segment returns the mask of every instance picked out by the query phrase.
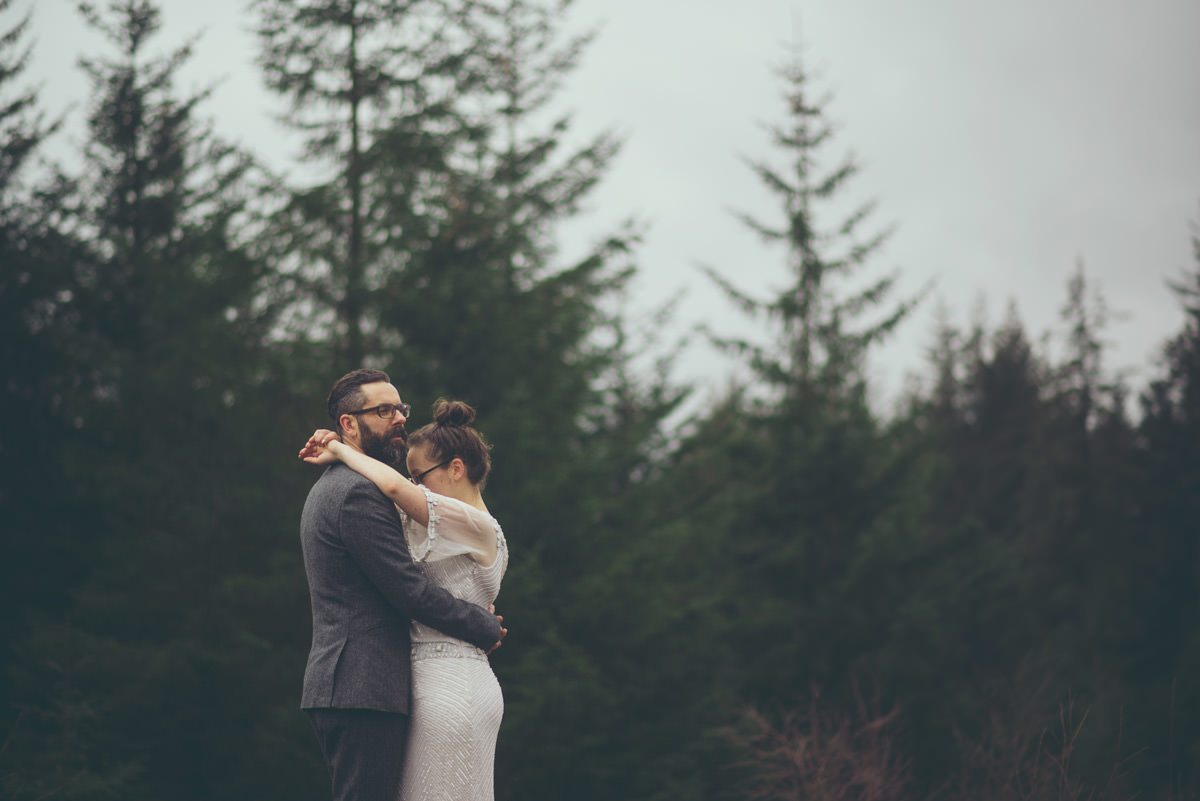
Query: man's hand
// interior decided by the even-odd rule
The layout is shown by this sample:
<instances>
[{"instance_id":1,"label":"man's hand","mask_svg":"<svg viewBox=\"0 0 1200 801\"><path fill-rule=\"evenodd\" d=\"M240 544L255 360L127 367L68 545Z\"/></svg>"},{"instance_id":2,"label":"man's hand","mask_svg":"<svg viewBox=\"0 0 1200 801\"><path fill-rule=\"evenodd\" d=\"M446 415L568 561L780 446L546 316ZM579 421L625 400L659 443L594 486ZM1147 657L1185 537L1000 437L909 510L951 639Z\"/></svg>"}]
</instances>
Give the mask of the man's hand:
<instances>
[{"instance_id":1,"label":"man's hand","mask_svg":"<svg viewBox=\"0 0 1200 801\"><path fill-rule=\"evenodd\" d=\"M490 654L497 650L501 645L504 638L508 632L507 628L503 627L503 616L499 615L495 615L501 624L501 638L485 653ZM495 605L489 605L488 610L490 613L495 614Z\"/></svg>"}]
</instances>

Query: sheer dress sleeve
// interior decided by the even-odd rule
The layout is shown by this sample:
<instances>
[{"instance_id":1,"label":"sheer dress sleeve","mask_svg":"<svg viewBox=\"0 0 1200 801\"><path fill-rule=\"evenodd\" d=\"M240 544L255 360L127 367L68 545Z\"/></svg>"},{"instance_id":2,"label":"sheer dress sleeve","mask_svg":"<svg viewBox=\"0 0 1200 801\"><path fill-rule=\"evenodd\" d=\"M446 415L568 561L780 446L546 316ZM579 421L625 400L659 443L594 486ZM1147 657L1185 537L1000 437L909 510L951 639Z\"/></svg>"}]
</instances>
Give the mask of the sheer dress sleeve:
<instances>
[{"instance_id":1,"label":"sheer dress sleeve","mask_svg":"<svg viewBox=\"0 0 1200 801\"><path fill-rule=\"evenodd\" d=\"M496 558L498 538L495 520L485 512L456 499L436 494L423 486L429 512L427 525L421 525L406 515L402 515L405 533L413 559L417 563L437 561L459 555L469 555L482 564L489 564Z\"/></svg>"}]
</instances>

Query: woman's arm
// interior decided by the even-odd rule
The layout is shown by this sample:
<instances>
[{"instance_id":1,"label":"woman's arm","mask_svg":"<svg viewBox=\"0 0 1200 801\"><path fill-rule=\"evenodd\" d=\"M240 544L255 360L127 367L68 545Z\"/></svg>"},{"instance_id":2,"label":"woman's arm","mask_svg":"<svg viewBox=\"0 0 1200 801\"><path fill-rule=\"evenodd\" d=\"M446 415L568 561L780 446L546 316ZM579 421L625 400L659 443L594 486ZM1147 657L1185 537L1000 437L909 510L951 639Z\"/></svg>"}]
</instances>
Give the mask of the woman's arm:
<instances>
[{"instance_id":1,"label":"woman's arm","mask_svg":"<svg viewBox=\"0 0 1200 801\"><path fill-rule=\"evenodd\" d=\"M377 485L381 491L416 522L422 525L428 525L429 513L427 500L421 488L393 468L341 442L332 431L319 430L313 434L300 453L300 458L311 464L330 464L336 461L341 461Z\"/></svg>"}]
</instances>

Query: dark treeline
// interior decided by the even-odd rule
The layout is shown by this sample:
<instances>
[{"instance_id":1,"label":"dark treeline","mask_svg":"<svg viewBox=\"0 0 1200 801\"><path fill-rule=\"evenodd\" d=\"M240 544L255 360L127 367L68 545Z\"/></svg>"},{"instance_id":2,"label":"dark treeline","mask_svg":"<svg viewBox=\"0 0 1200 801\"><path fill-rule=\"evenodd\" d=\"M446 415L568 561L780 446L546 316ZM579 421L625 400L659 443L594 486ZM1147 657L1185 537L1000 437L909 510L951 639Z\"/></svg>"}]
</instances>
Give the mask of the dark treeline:
<instances>
[{"instance_id":1,"label":"dark treeline","mask_svg":"<svg viewBox=\"0 0 1200 801\"><path fill-rule=\"evenodd\" d=\"M866 359L921 299L895 296L896 275L877 276L871 258L887 239L866 208L831 220L831 199L845 196L856 164L828 159L832 137L795 58L779 74L783 99L772 151L748 163L779 200L777 219L744 221L777 247L791 284L765 298L709 270L756 332L746 340L711 338L740 357L750 377L679 424L692 389L672 383L661 321L631 319L621 311L637 251L637 224L597 233L592 253L565 264L553 248L557 223L573 217L619 148L609 134L569 147L570 117L553 115L556 92L588 43L559 29L568 0L254 0L262 74L304 142L303 183L269 172L257 156L222 141L204 117L205 94L180 95L172 81L190 50L162 50L160 9L149 0L122 0L82 11L108 44L81 61L91 81L85 145L71 168L52 160L61 122L42 107L25 65L34 46L20 2L0 0L0 343L3 358L0 521L0 795L7 799L327 799L326 772L298 700L311 623L297 537L299 512L315 472L293 456L321 417L328 384L360 364L388 369L421 424L438 395L468 399L495 448L488 503L503 522L515 556L499 603L513 634L493 659L507 698L496 769L499 799L948 799L1186 799L1200 795L1200 553L1200 261L1173 286L1185 316L1144 388L1105 367L1106 304L1081 267L1063 290L1060 356L1035 346L1014 313L1001 326L941 324L921 388L887 416L869 405Z\"/></svg>"}]
</instances>

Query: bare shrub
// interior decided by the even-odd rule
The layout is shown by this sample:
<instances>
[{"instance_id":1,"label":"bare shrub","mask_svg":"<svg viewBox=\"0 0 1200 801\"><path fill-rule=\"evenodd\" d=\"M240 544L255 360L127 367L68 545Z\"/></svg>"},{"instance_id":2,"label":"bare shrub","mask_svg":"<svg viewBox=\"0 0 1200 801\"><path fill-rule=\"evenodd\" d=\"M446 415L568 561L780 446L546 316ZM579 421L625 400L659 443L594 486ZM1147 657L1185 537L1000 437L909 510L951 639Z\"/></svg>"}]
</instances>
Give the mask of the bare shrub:
<instances>
[{"instance_id":1,"label":"bare shrub","mask_svg":"<svg viewBox=\"0 0 1200 801\"><path fill-rule=\"evenodd\" d=\"M743 798L747 801L902 801L909 778L909 763L898 751L891 730L898 717L898 709L894 707L885 715L874 713L856 689L856 710L852 713L840 711L824 711L819 708L819 691L811 691L807 709L790 710L772 715L753 708L746 710L741 726L728 732L732 742L747 756L738 765L745 773Z\"/></svg>"},{"instance_id":2,"label":"bare shrub","mask_svg":"<svg viewBox=\"0 0 1200 801\"><path fill-rule=\"evenodd\" d=\"M949 781L938 797L951 801L1127 801L1130 797L1121 788L1121 770L1132 756L1114 757L1111 770L1101 784L1080 777L1072 766L1088 716L1088 710L1077 712L1075 699L1070 696L1059 704L1057 719L1034 715L1035 694L1009 704L992 707L984 732L976 739L968 738L959 730L957 737L963 758L963 769ZM1120 751L1119 737L1115 748Z\"/></svg>"}]
</instances>

